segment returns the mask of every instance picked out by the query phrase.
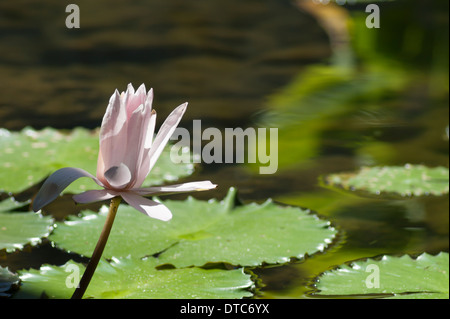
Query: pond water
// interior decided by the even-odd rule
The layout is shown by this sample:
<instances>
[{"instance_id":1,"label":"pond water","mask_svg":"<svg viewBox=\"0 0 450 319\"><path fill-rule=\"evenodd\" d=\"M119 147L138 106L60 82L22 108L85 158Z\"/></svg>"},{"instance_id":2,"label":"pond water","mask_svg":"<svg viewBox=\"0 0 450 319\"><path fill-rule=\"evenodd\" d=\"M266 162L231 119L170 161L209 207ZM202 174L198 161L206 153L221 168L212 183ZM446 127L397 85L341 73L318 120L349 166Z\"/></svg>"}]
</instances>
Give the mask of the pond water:
<instances>
[{"instance_id":1,"label":"pond water","mask_svg":"<svg viewBox=\"0 0 450 319\"><path fill-rule=\"evenodd\" d=\"M64 129L79 127L94 128L99 126L109 98L114 89L124 90L129 81L136 85L143 83L155 90L154 105L161 120L175 107L187 100L191 104L180 125L192 130L192 120L201 118L203 127L226 128L268 126L279 128L279 169L274 175L259 175L252 166L235 164L200 164L195 174L185 181L208 179L221 186L215 191L195 195L199 199L223 198L231 185L238 188L240 198L244 203L272 198L277 202L309 208L331 221L342 232L330 248L333 254L319 254L285 265L254 269L265 284L258 298L309 298L309 280L324 271L351 260L385 254L402 255L448 251L449 195L412 198L369 196L331 189L319 181L324 174L354 170L363 165L402 165L409 163L448 167L448 137L445 132L448 121L448 90L440 87L448 85L448 63L440 73L439 54L431 56L412 46L404 52L404 61L410 58L411 67L400 66L388 71L375 59L366 59L355 77L345 81L341 89L325 90L310 102L316 103L298 112L289 105L303 97L302 84L308 84L304 74L315 75L310 66L333 67L333 59L353 60L352 54L344 53L352 44L336 43L336 36L324 22L326 14L330 14L335 26L352 12L364 12L364 6L341 7L329 4L326 12L303 1L271 0L134 1L130 3L115 0L107 2L77 1L81 15L80 29L68 29L65 25L65 4L55 0L40 3L25 0L0 3L0 127L17 131L28 125L38 130L47 126ZM0 264L15 270L51 261L57 264L76 256L63 253L46 243L17 253L0 255ZM448 23L448 15L443 17L440 6L421 8L431 35ZM49 206L47 213L76 213L76 209L69 199ZM448 53L448 37L446 48L423 40L422 44ZM405 7L401 1L396 7L381 7L392 14ZM387 50L379 53L404 62L402 52L395 57ZM17 195L26 197L36 189ZM414 31L420 36L420 22ZM357 86L367 80L368 86Z\"/></svg>"}]
</instances>

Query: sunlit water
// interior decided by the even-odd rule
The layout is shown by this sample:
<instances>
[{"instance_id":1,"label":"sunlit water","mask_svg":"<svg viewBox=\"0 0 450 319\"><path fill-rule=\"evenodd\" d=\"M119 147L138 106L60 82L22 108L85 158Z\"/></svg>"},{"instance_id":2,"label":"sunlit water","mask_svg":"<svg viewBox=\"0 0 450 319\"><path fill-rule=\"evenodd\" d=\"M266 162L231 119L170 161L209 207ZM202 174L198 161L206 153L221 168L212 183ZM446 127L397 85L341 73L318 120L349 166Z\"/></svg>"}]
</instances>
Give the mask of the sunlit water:
<instances>
[{"instance_id":1,"label":"sunlit water","mask_svg":"<svg viewBox=\"0 0 450 319\"><path fill-rule=\"evenodd\" d=\"M267 108L269 97L280 92L309 65L326 61L332 54L327 35L312 16L300 10L289 1L270 0L230 1L140 1L125 5L119 1L109 1L108 5L86 1L77 1L81 9L81 29L71 31L65 27L65 5L57 1L47 1L37 7L33 1L5 2L0 3L0 89L0 127L17 130L29 125L37 129L47 126L68 129L79 126L91 128L99 126L109 97L114 89L124 90L127 83L144 84L155 89L155 107L161 120L174 107L187 100L191 103L181 126L191 129L193 119L201 119L205 127L227 128L256 126ZM309 280L322 272L347 261L384 254L415 254L448 251L448 197L399 198L365 197L329 190L319 183L321 176L328 173L353 170L362 165L402 165L406 163L422 163L432 166L448 166L448 141L445 137L445 128L448 123L448 106L444 103L430 103L427 87L418 85L407 93L388 100L394 106L374 110L362 107L357 111L340 114L326 130L321 131L319 152L303 163L281 167L274 175L260 175L244 165L230 164L202 164L189 180L209 179L220 185L218 191L199 194L198 198L223 198L230 186L236 186L243 202L262 201L269 197L284 204L308 207L333 223L342 231L328 251L287 265L254 270L265 284L257 297L270 298L305 298L312 289ZM14 270L46 263L62 264L69 259L86 261L76 255L63 253L44 241L42 245L11 254L0 253L0 264ZM77 212L71 200L67 199L49 206L47 211L60 219L66 214ZM375 158L361 151L374 145L381 146ZM32 189L18 197L32 194Z\"/></svg>"}]
</instances>

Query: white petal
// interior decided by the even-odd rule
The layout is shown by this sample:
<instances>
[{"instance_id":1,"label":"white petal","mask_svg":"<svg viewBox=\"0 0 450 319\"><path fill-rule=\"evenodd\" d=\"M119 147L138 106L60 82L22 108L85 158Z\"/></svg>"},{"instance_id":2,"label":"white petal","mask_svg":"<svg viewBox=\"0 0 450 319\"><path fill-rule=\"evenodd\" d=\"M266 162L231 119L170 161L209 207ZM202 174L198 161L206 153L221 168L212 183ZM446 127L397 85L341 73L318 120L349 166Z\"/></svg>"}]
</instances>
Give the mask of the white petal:
<instances>
[{"instance_id":1,"label":"white petal","mask_svg":"<svg viewBox=\"0 0 450 319\"><path fill-rule=\"evenodd\" d=\"M122 161L126 151L123 146L126 142L127 132L127 122L126 124L127 117L125 108L121 102L121 97L116 89L116 91L111 98L102 122L100 133L100 145L97 168L97 177L103 181L103 172L113 166L118 166Z\"/></svg>"},{"instance_id":2,"label":"white petal","mask_svg":"<svg viewBox=\"0 0 450 319\"><path fill-rule=\"evenodd\" d=\"M153 90L153 88L152 88L148 91L147 96L145 102L145 106L147 109L148 107L151 112L152 108L152 104L154 95Z\"/></svg>"},{"instance_id":3,"label":"white petal","mask_svg":"<svg viewBox=\"0 0 450 319\"><path fill-rule=\"evenodd\" d=\"M146 97L147 93L146 88L144 83L142 83L139 87L135 94L136 95L141 95Z\"/></svg>"},{"instance_id":4,"label":"white petal","mask_svg":"<svg viewBox=\"0 0 450 319\"><path fill-rule=\"evenodd\" d=\"M129 119L131 115L140 105L144 105L147 97L145 85L143 84L142 84L135 93L127 95L126 106L128 116L128 120Z\"/></svg>"},{"instance_id":5,"label":"white petal","mask_svg":"<svg viewBox=\"0 0 450 319\"><path fill-rule=\"evenodd\" d=\"M129 93L130 95L134 95L135 91L133 86L132 83L129 83L127 86L127 91L124 93Z\"/></svg>"},{"instance_id":6,"label":"white petal","mask_svg":"<svg viewBox=\"0 0 450 319\"><path fill-rule=\"evenodd\" d=\"M140 159L138 173L136 177L134 182L133 187L137 187L141 186L150 171L150 161L149 152L151 145L154 133L156 120L156 112L152 109L149 121L146 125L147 129L146 131L144 145L142 151L142 156Z\"/></svg>"},{"instance_id":7,"label":"white petal","mask_svg":"<svg viewBox=\"0 0 450 319\"><path fill-rule=\"evenodd\" d=\"M114 197L117 196L117 193L103 189L101 190L91 190L75 195L72 197L76 202L81 203L88 203L106 200Z\"/></svg>"},{"instance_id":8,"label":"white petal","mask_svg":"<svg viewBox=\"0 0 450 319\"><path fill-rule=\"evenodd\" d=\"M153 138L154 133L156 124L156 111L154 110L152 110L149 116L150 116L147 133L145 139L144 148L149 149L150 149L152 144Z\"/></svg>"},{"instance_id":9,"label":"white petal","mask_svg":"<svg viewBox=\"0 0 450 319\"><path fill-rule=\"evenodd\" d=\"M111 97L101 124L100 138L103 139L117 134L121 131L122 127L126 120L126 114L124 109L121 105L121 98L119 93L116 89Z\"/></svg>"},{"instance_id":10,"label":"white petal","mask_svg":"<svg viewBox=\"0 0 450 319\"><path fill-rule=\"evenodd\" d=\"M176 193L180 193L196 191L202 191L209 190L213 189L217 187L217 185L213 184L209 181L200 181L198 182L192 182L180 184L164 186L151 187L143 188L139 188L133 189L133 193L134 192L140 195L164 195Z\"/></svg>"},{"instance_id":11,"label":"white petal","mask_svg":"<svg viewBox=\"0 0 450 319\"><path fill-rule=\"evenodd\" d=\"M78 168L67 167L58 170L48 177L42 186L35 198L32 207L35 212L39 210L57 198L62 191L74 181L79 178L84 177L90 177L95 181L99 183L95 177L89 173L83 170Z\"/></svg>"},{"instance_id":12,"label":"white petal","mask_svg":"<svg viewBox=\"0 0 450 319\"><path fill-rule=\"evenodd\" d=\"M127 150L123 162L130 170L132 178L131 186L136 185L136 181L141 175L145 175L144 178L148 172L142 172L141 165L146 154L145 145L145 141L149 127L151 116L150 110L141 104L133 113L128 122L128 129L126 145L122 146Z\"/></svg>"},{"instance_id":13,"label":"white petal","mask_svg":"<svg viewBox=\"0 0 450 319\"><path fill-rule=\"evenodd\" d=\"M178 125L183 115L186 110L188 103L184 103L173 110L162 125L152 145L148 154L150 160L149 171L152 169L158 159L166 144Z\"/></svg>"},{"instance_id":14,"label":"white petal","mask_svg":"<svg viewBox=\"0 0 450 319\"><path fill-rule=\"evenodd\" d=\"M162 204L152 200L150 200L139 195L128 192L123 192L119 194L128 204L132 206L136 209L150 217L164 221L168 221L172 218L172 214L168 208Z\"/></svg>"}]
</instances>

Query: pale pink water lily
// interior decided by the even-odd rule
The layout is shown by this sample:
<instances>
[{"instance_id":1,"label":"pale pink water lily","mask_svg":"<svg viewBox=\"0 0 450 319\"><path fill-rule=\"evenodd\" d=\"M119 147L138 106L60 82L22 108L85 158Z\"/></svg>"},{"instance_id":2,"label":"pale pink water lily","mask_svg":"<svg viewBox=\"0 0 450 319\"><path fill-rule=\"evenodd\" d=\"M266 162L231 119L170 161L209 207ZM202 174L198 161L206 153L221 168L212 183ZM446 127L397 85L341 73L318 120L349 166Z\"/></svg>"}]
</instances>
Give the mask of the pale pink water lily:
<instances>
[{"instance_id":1,"label":"pale pink water lily","mask_svg":"<svg viewBox=\"0 0 450 319\"><path fill-rule=\"evenodd\" d=\"M172 215L169 209L159 202L143 197L144 196L207 190L217 187L209 181L193 182L169 186L141 187L148 174L154 166L170 137L178 125L187 107L187 103L182 104L172 111L163 124L153 141L156 119L156 111L152 110L153 92L151 88L147 94L145 86L141 85L136 92L130 83L127 90L121 94L116 90L111 98L102 122L100 132L100 144L96 176L82 169L69 167L58 170L47 178L33 202L33 210L37 211L57 198L62 191L74 181L82 177L90 177L104 189L98 190L90 190L72 197L77 203L86 203L106 200L118 196L122 197L127 203L148 216L166 221L171 219Z\"/></svg>"}]
</instances>

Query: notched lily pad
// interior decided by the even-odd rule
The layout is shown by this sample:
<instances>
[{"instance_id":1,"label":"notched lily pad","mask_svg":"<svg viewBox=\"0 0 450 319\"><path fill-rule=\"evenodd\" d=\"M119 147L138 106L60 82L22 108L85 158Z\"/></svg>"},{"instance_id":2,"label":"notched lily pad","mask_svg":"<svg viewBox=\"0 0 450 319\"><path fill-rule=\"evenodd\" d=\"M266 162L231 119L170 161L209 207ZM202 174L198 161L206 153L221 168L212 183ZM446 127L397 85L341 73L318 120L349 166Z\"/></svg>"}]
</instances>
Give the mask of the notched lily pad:
<instances>
[{"instance_id":1,"label":"notched lily pad","mask_svg":"<svg viewBox=\"0 0 450 319\"><path fill-rule=\"evenodd\" d=\"M358 172L352 173L331 174L325 177L326 184L341 187L347 190L357 190L367 192L371 194L397 194L403 196L440 195L449 193L449 168L441 167L430 168L422 165L412 165L408 164L404 166L364 167Z\"/></svg>"},{"instance_id":2,"label":"notched lily pad","mask_svg":"<svg viewBox=\"0 0 450 319\"><path fill-rule=\"evenodd\" d=\"M17 209L29 204L30 202L31 201L22 202L16 201L14 197L9 197L0 202L0 212L9 211Z\"/></svg>"},{"instance_id":3,"label":"notched lily pad","mask_svg":"<svg viewBox=\"0 0 450 319\"><path fill-rule=\"evenodd\" d=\"M95 175L97 166L97 158L99 146L98 130L91 131L81 128L76 128L66 134L52 128L48 128L38 131L26 128L19 132L13 132L0 128L0 151L0 191L5 191L15 193L22 191L33 185L38 183L55 171L64 167L74 167L81 168ZM171 181L192 174L194 168L192 164L187 163L191 155L187 150L177 152L184 162L175 165L170 159L170 148L166 147L152 171L145 182L144 186L159 184L165 181ZM96 189L100 188L91 179L82 178L69 186L64 193L79 193L88 189Z\"/></svg>"},{"instance_id":4,"label":"notched lily pad","mask_svg":"<svg viewBox=\"0 0 450 319\"><path fill-rule=\"evenodd\" d=\"M449 299L449 254L442 252L436 256L433 256L425 253L414 259L407 255L400 257L385 256L380 260L369 259L364 261L358 261L354 262L350 265L343 265L336 269L331 271L327 271L317 278L316 288L320 291L314 295L325 296L342 296L346 297L355 296L370 298L380 297L406 299Z\"/></svg>"},{"instance_id":5,"label":"notched lily pad","mask_svg":"<svg viewBox=\"0 0 450 319\"><path fill-rule=\"evenodd\" d=\"M19 277L15 274L11 272L6 268L0 267L0 298L5 297L10 297L12 293L12 291L18 288L19 282Z\"/></svg>"},{"instance_id":6,"label":"notched lily pad","mask_svg":"<svg viewBox=\"0 0 450 319\"><path fill-rule=\"evenodd\" d=\"M140 257L158 254L160 262L174 265L175 267L202 266L208 263L225 263L244 266L256 266L265 263L275 264L288 262L292 257L299 258L322 250L331 243L337 232L328 222L320 219L308 211L295 207L282 207L269 200L262 204L235 205L236 190L232 188L224 200L220 202L215 200L205 201L197 200L191 197L184 201L167 200L162 202L172 211L173 217L169 222L165 222L149 218L130 207L121 203L103 256L107 258L131 256ZM58 224L50 238L58 247L87 256L91 254L97 241L106 217L104 213L97 214L85 211L81 217L71 217L68 221Z\"/></svg>"},{"instance_id":7,"label":"notched lily pad","mask_svg":"<svg viewBox=\"0 0 450 319\"><path fill-rule=\"evenodd\" d=\"M0 250L4 249L8 252L12 252L18 249L22 249L27 244L35 245L41 242L41 239L48 236L52 230L53 220L50 216L43 216L39 213L29 212L14 212L6 211L4 210L22 206L23 203L18 203L10 199L0 202Z\"/></svg>"},{"instance_id":8,"label":"notched lily pad","mask_svg":"<svg viewBox=\"0 0 450 319\"><path fill-rule=\"evenodd\" d=\"M167 299L240 298L253 296L250 290L254 284L249 275L245 274L242 269L227 270L213 269L209 270L197 268L174 269L158 270L154 267L159 263L155 258L140 259L130 258L115 259L110 263L102 259L83 298L97 298L106 299L125 298L142 299ZM84 273L84 266L69 260L65 265L59 267L47 265L42 266L40 270L21 271L20 276L22 283L21 290L13 297L20 298L37 298L44 296L51 298L70 298L78 281L76 277Z\"/></svg>"}]
</instances>

